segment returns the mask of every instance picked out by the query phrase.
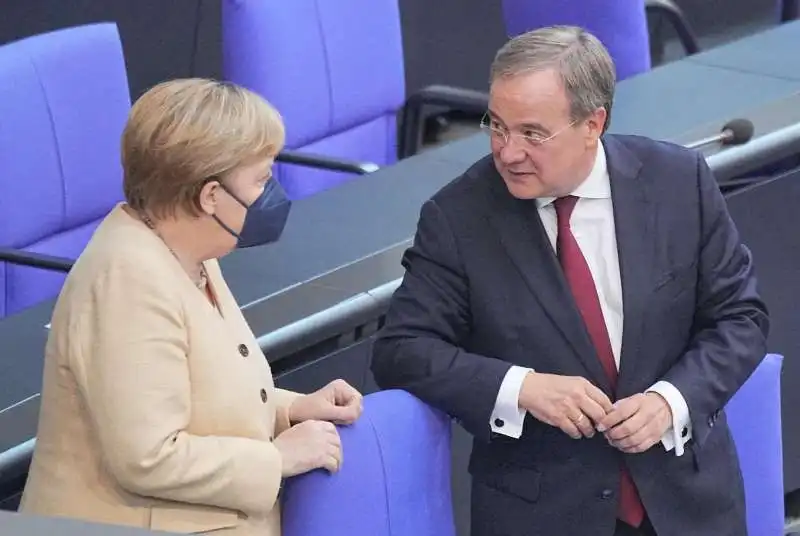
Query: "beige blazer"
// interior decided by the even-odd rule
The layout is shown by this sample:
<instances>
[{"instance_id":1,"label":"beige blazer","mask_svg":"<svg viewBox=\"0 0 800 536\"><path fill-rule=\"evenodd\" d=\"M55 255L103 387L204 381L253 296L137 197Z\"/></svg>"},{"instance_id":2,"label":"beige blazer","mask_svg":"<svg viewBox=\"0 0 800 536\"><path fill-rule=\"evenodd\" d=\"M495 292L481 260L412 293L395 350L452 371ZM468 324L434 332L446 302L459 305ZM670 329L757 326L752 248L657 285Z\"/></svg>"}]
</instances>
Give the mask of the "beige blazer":
<instances>
[{"instance_id":1,"label":"beige blazer","mask_svg":"<svg viewBox=\"0 0 800 536\"><path fill-rule=\"evenodd\" d=\"M209 282L218 300L218 311L196 287L161 240L143 224L118 207L103 222L68 277L55 309L46 352L37 443L20 510L26 512L176 532L271 536L281 533L277 499L281 483L281 458L271 439L288 427L287 407L296 395L274 387L270 368L214 261L206 263Z\"/></svg>"}]
</instances>

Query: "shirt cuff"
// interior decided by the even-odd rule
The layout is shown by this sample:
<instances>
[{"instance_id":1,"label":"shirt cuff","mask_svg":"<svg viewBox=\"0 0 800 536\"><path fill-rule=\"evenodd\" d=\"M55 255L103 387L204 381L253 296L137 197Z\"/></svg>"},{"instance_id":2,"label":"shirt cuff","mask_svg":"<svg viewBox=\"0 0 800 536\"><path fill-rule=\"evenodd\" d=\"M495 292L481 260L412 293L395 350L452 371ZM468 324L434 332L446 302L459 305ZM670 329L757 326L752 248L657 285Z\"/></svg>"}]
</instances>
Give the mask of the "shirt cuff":
<instances>
[{"instance_id":1,"label":"shirt cuff","mask_svg":"<svg viewBox=\"0 0 800 536\"><path fill-rule=\"evenodd\" d=\"M519 408L519 395L525 378L530 369L517 366L512 366L506 374L501 384L490 420L490 425L492 432L514 438L519 438L522 433L526 411Z\"/></svg>"},{"instance_id":2,"label":"shirt cuff","mask_svg":"<svg viewBox=\"0 0 800 536\"><path fill-rule=\"evenodd\" d=\"M688 406L683 396L677 388L669 382L663 381L659 381L645 392L654 392L662 396L669 406L672 413L672 425L666 431L660 440L667 451L671 451L674 447L676 456L681 456L684 452L684 445L692 438L692 429Z\"/></svg>"}]
</instances>

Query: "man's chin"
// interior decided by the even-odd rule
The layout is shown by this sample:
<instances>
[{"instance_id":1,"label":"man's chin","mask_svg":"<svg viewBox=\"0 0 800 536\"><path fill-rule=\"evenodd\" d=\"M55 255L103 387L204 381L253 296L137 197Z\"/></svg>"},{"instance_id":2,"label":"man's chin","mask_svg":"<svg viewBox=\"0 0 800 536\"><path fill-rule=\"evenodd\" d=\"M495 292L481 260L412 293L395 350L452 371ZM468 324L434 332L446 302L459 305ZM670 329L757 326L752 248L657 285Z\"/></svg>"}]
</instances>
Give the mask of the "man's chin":
<instances>
[{"instance_id":1,"label":"man's chin","mask_svg":"<svg viewBox=\"0 0 800 536\"><path fill-rule=\"evenodd\" d=\"M541 187L529 178L524 182L517 180L513 180L506 179L505 183L508 190L511 195L516 198L525 200L538 198L543 196L543 192Z\"/></svg>"}]
</instances>

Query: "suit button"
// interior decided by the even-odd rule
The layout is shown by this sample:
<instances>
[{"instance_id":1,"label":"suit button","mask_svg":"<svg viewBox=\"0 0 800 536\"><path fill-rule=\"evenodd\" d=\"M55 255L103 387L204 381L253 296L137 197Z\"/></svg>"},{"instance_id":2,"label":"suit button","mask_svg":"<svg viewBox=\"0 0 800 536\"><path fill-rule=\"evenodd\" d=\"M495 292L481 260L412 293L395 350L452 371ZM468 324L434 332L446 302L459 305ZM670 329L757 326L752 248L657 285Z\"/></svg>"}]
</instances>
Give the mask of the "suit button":
<instances>
[{"instance_id":1,"label":"suit button","mask_svg":"<svg viewBox=\"0 0 800 536\"><path fill-rule=\"evenodd\" d=\"M498 418L494 420L494 425L499 428L503 427L505 423L503 423L505 422L501 419Z\"/></svg>"},{"instance_id":2,"label":"suit button","mask_svg":"<svg viewBox=\"0 0 800 536\"><path fill-rule=\"evenodd\" d=\"M238 348L240 354L244 357L248 357L249 355L249 351L248 347L244 344L240 344Z\"/></svg>"},{"instance_id":3,"label":"suit button","mask_svg":"<svg viewBox=\"0 0 800 536\"><path fill-rule=\"evenodd\" d=\"M262 402L265 403L266 403L268 398L266 390L262 388L260 392Z\"/></svg>"},{"instance_id":4,"label":"suit button","mask_svg":"<svg viewBox=\"0 0 800 536\"><path fill-rule=\"evenodd\" d=\"M613 490L609 489L605 489L601 492L600 497L605 500L611 499L614 495L614 494Z\"/></svg>"}]
</instances>

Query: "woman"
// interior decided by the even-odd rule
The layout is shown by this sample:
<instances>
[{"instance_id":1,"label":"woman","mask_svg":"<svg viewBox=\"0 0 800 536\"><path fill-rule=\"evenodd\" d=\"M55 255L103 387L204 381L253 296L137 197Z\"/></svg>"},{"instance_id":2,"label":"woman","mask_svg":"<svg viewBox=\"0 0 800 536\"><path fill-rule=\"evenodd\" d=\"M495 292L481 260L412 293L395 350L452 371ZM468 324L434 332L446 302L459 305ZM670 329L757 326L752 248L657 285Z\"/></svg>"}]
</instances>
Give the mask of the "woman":
<instances>
[{"instance_id":1,"label":"woman","mask_svg":"<svg viewBox=\"0 0 800 536\"><path fill-rule=\"evenodd\" d=\"M361 412L361 395L339 379L315 394L303 396L275 388L268 364L224 280L216 259L235 248L278 240L288 214L289 203L271 176L271 166L285 139L280 115L259 96L231 84L193 79L167 82L151 89L134 104L121 141L125 200L101 224L68 277L55 308L46 354L37 445L20 509L25 512L184 533L226 532L232 534L270 536L281 532L277 500L282 478L318 468L336 471L341 461L341 447L333 422L350 424Z\"/></svg>"}]
</instances>

